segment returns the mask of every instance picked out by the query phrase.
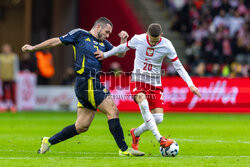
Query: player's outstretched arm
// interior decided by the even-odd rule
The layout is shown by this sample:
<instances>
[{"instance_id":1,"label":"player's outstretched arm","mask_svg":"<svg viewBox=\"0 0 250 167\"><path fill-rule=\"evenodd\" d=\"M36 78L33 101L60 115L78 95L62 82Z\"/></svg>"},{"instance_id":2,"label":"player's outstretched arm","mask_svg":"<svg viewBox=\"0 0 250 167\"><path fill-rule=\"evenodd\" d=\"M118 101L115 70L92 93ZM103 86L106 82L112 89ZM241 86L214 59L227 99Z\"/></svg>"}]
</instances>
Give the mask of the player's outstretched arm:
<instances>
[{"instance_id":1,"label":"player's outstretched arm","mask_svg":"<svg viewBox=\"0 0 250 167\"><path fill-rule=\"evenodd\" d=\"M196 95L200 98L201 98L201 95L198 88L196 87L195 86L192 81L192 80L187 72L179 60L178 58L177 60L172 63L175 68L176 69L178 73L181 77L187 84L190 89L190 91Z\"/></svg>"},{"instance_id":2,"label":"player's outstretched arm","mask_svg":"<svg viewBox=\"0 0 250 167\"><path fill-rule=\"evenodd\" d=\"M125 31L121 31L118 35L121 39L120 44L122 44L126 43L129 36L127 32ZM121 58L125 56L126 54L126 50L125 52L117 54L116 56L121 57Z\"/></svg>"},{"instance_id":3,"label":"player's outstretched arm","mask_svg":"<svg viewBox=\"0 0 250 167\"><path fill-rule=\"evenodd\" d=\"M128 48L127 47L125 43L123 44L118 45L120 46L114 47L110 50L107 52L103 53L102 51L98 50L93 54L95 54L97 59L100 60L102 60L111 56L116 55L120 53L123 53L127 51L128 50L130 49Z\"/></svg>"},{"instance_id":4,"label":"player's outstretched arm","mask_svg":"<svg viewBox=\"0 0 250 167\"><path fill-rule=\"evenodd\" d=\"M41 50L51 48L62 44L61 40L57 37L58 38L52 38L45 41L41 43L34 46L32 46L28 44L26 44L21 48L23 52L32 52L37 50Z\"/></svg>"}]
</instances>

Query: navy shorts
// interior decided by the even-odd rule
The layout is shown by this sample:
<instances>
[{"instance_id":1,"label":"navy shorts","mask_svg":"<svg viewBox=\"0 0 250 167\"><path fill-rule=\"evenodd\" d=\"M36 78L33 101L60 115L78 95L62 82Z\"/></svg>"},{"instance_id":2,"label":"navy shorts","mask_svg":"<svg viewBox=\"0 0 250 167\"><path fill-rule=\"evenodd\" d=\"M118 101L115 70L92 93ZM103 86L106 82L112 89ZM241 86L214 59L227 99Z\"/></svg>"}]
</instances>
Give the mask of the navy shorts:
<instances>
[{"instance_id":1,"label":"navy shorts","mask_svg":"<svg viewBox=\"0 0 250 167\"><path fill-rule=\"evenodd\" d=\"M88 78L83 76L77 76L75 82L75 93L78 99L78 107L82 107L83 108L85 107L91 109L96 110L97 108L108 95L110 95L110 92L102 85L100 81L92 77Z\"/></svg>"}]
</instances>

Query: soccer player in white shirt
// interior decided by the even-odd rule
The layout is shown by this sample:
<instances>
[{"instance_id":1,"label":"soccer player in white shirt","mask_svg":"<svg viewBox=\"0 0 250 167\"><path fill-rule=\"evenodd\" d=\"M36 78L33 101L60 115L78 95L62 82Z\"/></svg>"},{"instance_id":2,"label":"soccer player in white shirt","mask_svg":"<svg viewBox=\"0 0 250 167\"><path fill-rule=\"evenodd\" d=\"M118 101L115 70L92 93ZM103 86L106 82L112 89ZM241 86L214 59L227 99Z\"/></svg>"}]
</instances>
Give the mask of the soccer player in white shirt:
<instances>
[{"instance_id":1,"label":"soccer player in white shirt","mask_svg":"<svg viewBox=\"0 0 250 167\"><path fill-rule=\"evenodd\" d=\"M147 33L136 35L129 41L125 44L120 45L107 52L103 53L100 50L95 53L97 59L102 60L106 58L116 54L125 52L130 49L136 49L136 54L134 62L134 69L132 73L132 77L130 85L130 89L131 93L134 97L135 102L139 105L143 119L144 119L144 123L137 128L134 128L130 130L131 135L133 140L132 143L132 147L138 151L139 144L138 144L141 134L148 130L150 130L163 148L168 147L173 143L173 139L167 139L159 133L157 126L159 124L163 121L163 103L164 105L162 94L163 91L161 81L161 69L162 61L166 55L172 62L174 66L178 73L187 84L191 92L192 92L199 97L201 97L198 88L196 88L192 81L190 77L182 65L178 58L175 50L171 42L167 39L161 36L163 35L161 25L156 23L152 23L148 28Z\"/></svg>"}]
</instances>

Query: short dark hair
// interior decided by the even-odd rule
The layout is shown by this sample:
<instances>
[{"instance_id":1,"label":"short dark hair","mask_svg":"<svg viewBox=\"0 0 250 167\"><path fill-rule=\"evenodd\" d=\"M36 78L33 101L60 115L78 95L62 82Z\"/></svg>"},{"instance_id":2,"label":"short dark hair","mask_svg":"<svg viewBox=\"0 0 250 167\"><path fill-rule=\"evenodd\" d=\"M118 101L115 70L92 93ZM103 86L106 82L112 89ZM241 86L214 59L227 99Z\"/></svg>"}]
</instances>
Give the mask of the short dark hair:
<instances>
[{"instance_id":1,"label":"short dark hair","mask_svg":"<svg viewBox=\"0 0 250 167\"><path fill-rule=\"evenodd\" d=\"M153 37L157 37L162 34L162 29L160 24L156 23L153 23L148 26L148 30L147 30L150 36L151 35Z\"/></svg>"},{"instance_id":2,"label":"short dark hair","mask_svg":"<svg viewBox=\"0 0 250 167\"><path fill-rule=\"evenodd\" d=\"M94 27L98 24L99 24L102 26L100 27L104 27L108 24L110 24L113 29L113 25L111 21L105 17L100 17L100 18L96 20L93 27Z\"/></svg>"}]
</instances>

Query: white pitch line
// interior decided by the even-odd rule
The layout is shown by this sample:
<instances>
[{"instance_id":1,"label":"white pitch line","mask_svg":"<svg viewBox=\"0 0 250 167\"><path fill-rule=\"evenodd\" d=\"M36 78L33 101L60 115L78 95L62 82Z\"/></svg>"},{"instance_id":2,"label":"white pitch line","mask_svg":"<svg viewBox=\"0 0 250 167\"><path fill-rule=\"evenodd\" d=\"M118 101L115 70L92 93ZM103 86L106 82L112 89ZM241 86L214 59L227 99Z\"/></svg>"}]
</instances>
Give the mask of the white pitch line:
<instances>
[{"instance_id":1,"label":"white pitch line","mask_svg":"<svg viewBox=\"0 0 250 167\"><path fill-rule=\"evenodd\" d=\"M204 156L196 155L198 156L194 155L181 155L177 158L190 158L188 157L193 158L214 158L218 157L225 158L250 158L250 156L229 156L231 155L225 156L219 156L221 155L214 156L210 155L212 156L202 155Z\"/></svg>"},{"instance_id":2,"label":"white pitch line","mask_svg":"<svg viewBox=\"0 0 250 167\"><path fill-rule=\"evenodd\" d=\"M181 141L186 141L195 142L210 143L215 143L213 142L218 143L231 143L238 144L236 143L243 144L250 144L250 141L232 141L218 140L214 140L210 139L212 140L209 140L205 139L207 140L202 140L190 139L176 138L175 139L177 142L178 140Z\"/></svg>"}]
</instances>

